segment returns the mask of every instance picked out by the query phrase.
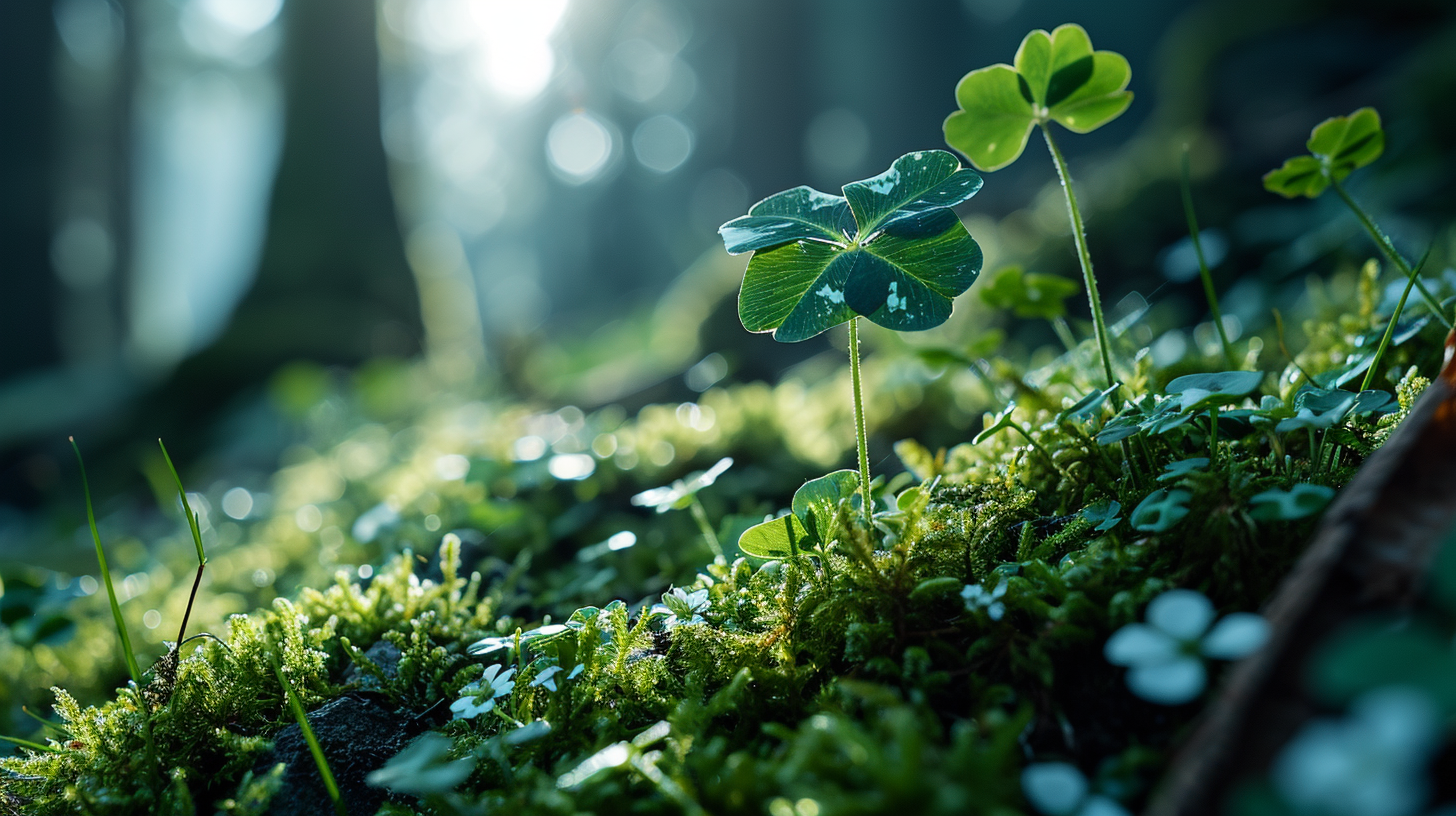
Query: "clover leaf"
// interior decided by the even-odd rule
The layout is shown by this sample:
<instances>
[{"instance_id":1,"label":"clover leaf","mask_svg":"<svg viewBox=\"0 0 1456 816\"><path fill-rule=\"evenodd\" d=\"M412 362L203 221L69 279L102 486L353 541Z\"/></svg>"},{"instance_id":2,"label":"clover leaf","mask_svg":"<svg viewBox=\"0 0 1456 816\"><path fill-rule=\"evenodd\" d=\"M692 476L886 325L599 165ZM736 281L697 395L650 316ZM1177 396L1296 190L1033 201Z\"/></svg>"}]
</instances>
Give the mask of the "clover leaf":
<instances>
[{"instance_id":1,"label":"clover leaf","mask_svg":"<svg viewBox=\"0 0 1456 816\"><path fill-rule=\"evenodd\" d=\"M1196 457L1165 464L1165 473L1157 477L1159 482L1166 482L1178 480L1192 473L1206 469L1210 463L1210 459L1206 457Z\"/></svg>"},{"instance_id":2,"label":"clover leaf","mask_svg":"<svg viewBox=\"0 0 1456 816\"><path fill-rule=\"evenodd\" d=\"M1334 489L1327 486L1304 483L1294 484L1289 490L1270 489L1251 497L1250 503L1253 507L1249 514L1258 521L1291 520L1303 518L1323 510L1335 494Z\"/></svg>"},{"instance_id":3,"label":"clover leaf","mask_svg":"<svg viewBox=\"0 0 1456 816\"><path fill-rule=\"evenodd\" d=\"M1094 530L1102 532L1112 529L1121 521L1120 513L1122 508L1120 502L1114 499L1084 507L1080 512L1081 517L1090 523L1094 524Z\"/></svg>"},{"instance_id":4,"label":"clover leaf","mask_svg":"<svg viewBox=\"0 0 1456 816\"><path fill-rule=\"evenodd\" d=\"M1262 382L1264 372L1250 371L1230 371L1214 373L1185 375L1172 380L1165 389L1166 394L1178 396L1180 410L1186 411L1225 405L1236 402L1256 390Z\"/></svg>"},{"instance_id":5,"label":"clover leaf","mask_svg":"<svg viewBox=\"0 0 1456 816\"><path fill-rule=\"evenodd\" d=\"M743 552L753 557L778 559L794 556L807 544L826 544L832 539L837 511L841 502L853 496L859 486L861 476L854 470L840 470L807 482L796 491L791 504L791 512L781 517L767 520L745 531L740 537L738 545Z\"/></svg>"},{"instance_id":6,"label":"clover leaf","mask_svg":"<svg viewBox=\"0 0 1456 816\"><path fill-rule=\"evenodd\" d=\"M953 298L967 290L981 272L982 252L950 207L965 202L980 189L983 179L946 151L932 150L905 154L881 175L844 185L842 198L802 186L771 196L752 206L748 215L727 222L719 230L729 253L753 252L740 291L739 316L746 330L773 333L776 341L803 341L859 315L896 331L921 331L940 325L951 315Z\"/></svg>"},{"instance_id":7,"label":"clover leaf","mask_svg":"<svg viewBox=\"0 0 1456 816\"><path fill-rule=\"evenodd\" d=\"M979 290L981 298L989 305L995 308L1010 310L1018 317L1052 319L1066 315L1067 311L1064 301L1079 291L1079 286L1075 281L1055 275L1025 272L1020 266L1011 266L998 271L992 278L989 285L983 285Z\"/></svg>"},{"instance_id":8,"label":"clover leaf","mask_svg":"<svg viewBox=\"0 0 1456 816\"><path fill-rule=\"evenodd\" d=\"M1135 529L1148 532L1163 532L1170 528L1189 513L1187 505L1192 496L1189 491L1160 489L1151 493L1139 503L1131 515L1130 522Z\"/></svg>"},{"instance_id":9,"label":"clover leaf","mask_svg":"<svg viewBox=\"0 0 1456 816\"><path fill-rule=\"evenodd\" d=\"M1364 107L1346 116L1334 116L1315 126L1306 145L1311 154L1287 159L1281 167L1266 174L1263 178L1265 189L1288 198L1300 197L1317 198L1333 182L1341 181L1353 171L1376 160L1383 153L1384 137L1378 113L1372 107Z\"/></svg>"},{"instance_id":10,"label":"clover leaf","mask_svg":"<svg viewBox=\"0 0 1456 816\"><path fill-rule=\"evenodd\" d=\"M998 64L967 73L956 87L956 98L961 109L944 120L945 141L968 157L976 168L989 172L1007 166L1021 156L1033 127L1052 120L1077 133L1088 133L1122 114L1134 95L1125 89L1130 79L1130 66L1124 57L1112 51L1094 51L1086 31L1080 25L1064 24L1049 33L1040 29L1030 32L1022 41L1012 65Z\"/></svg>"}]
</instances>

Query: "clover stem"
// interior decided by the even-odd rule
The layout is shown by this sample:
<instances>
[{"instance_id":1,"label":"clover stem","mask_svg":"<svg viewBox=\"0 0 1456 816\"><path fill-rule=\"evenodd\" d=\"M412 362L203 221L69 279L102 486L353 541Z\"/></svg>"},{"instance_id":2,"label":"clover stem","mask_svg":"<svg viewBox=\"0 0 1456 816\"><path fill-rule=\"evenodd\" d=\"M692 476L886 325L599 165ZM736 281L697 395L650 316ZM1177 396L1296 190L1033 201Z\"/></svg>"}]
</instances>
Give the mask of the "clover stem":
<instances>
[{"instance_id":1,"label":"clover stem","mask_svg":"<svg viewBox=\"0 0 1456 816\"><path fill-rule=\"evenodd\" d=\"M1181 159L1181 189L1183 205L1205 292L1228 366L1232 369L1237 369L1234 352L1223 322L1221 311L1209 268L1202 248L1200 232L1191 194L1189 156L1186 146Z\"/></svg>"},{"instance_id":2,"label":"clover stem","mask_svg":"<svg viewBox=\"0 0 1456 816\"><path fill-rule=\"evenodd\" d=\"M857 324L859 317L855 316L849 320L849 352L854 398L857 445L863 507L867 521L872 519L872 507L867 445L867 431L863 405L859 339Z\"/></svg>"},{"instance_id":3,"label":"clover stem","mask_svg":"<svg viewBox=\"0 0 1456 816\"><path fill-rule=\"evenodd\" d=\"M1410 276L1404 289L1390 318L1385 331L1363 379L1360 389L1362 391L1368 390L1372 385L1384 353L1391 340L1410 293L1430 254L1429 247Z\"/></svg>"},{"instance_id":4,"label":"clover stem","mask_svg":"<svg viewBox=\"0 0 1456 816\"><path fill-rule=\"evenodd\" d=\"M1074 237L1094 325L1094 331L1103 367L1107 387L1111 387L1116 381L1111 362L1110 341L1086 239L1083 220L1077 202L1066 162L1055 142L1048 124L1041 121L1040 127L1057 169L1065 194Z\"/></svg>"},{"instance_id":5,"label":"clover stem","mask_svg":"<svg viewBox=\"0 0 1456 816\"><path fill-rule=\"evenodd\" d=\"M1210 453L1210 467L1216 466L1217 462L1218 420L1218 406L1213 406L1209 408L1210 418L1210 435L1209 439Z\"/></svg>"},{"instance_id":6,"label":"clover stem","mask_svg":"<svg viewBox=\"0 0 1456 816\"><path fill-rule=\"evenodd\" d=\"M1449 331L1456 327L1444 313L1440 304L1428 290L1397 250L1390 239L1348 193L1339 180L1331 179L1331 185L1354 214L1381 250L1414 284L1431 310Z\"/></svg>"},{"instance_id":7,"label":"clover stem","mask_svg":"<svg viewBox=\"0 0 1456 816\"><path fill-rule=\"evenodd\" d=\"M1029 431L1018 424L1013 422L1009 425L1016 430L1033 448L1041 454L1056 471L1062 472L1062 470L1057 464L1049 452L1036 440L1031 435Z\"/></svg>"},{"instance_id":8,"label":"clover stem","mask_svg":"<svg viewBox=\"0 0 1456 816\"><path fill-rule=\"evenodd\" d=\"M710 523L705 510L697 496L693 495L691 499L690 508L692 515L699 527L700 531L714 553L716 562L727 563L720 542Z\"/></svg>"}]
</instances>

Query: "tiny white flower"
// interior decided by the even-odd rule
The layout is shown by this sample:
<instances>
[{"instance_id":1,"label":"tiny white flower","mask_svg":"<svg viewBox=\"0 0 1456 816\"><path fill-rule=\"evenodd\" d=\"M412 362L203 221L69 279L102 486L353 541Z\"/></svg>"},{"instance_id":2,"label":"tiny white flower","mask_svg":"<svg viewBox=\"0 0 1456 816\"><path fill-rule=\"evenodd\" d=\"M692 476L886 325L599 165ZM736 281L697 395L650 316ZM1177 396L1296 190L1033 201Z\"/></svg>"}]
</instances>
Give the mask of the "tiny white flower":
<instances>
[{"instance_id":1,"label":"tiny white flower","mask_svg":"<svg viewBox=\"0 0 1456 816\"><path fill-rule=\"evenodd\" d=\"M1000 601L1007 591L1007 581L1003 578L993 590L988 591L980 584L967 584L960 593L968 610L984 609L992 621L999 621L1005 613L1005 604Z\"/></svg>"},{"instance_id":2,"label":"tiny white flower","mask_svg":"<svg viewBox=\"0 0 1456 816\"><path fill-rule=\"evenodd\" d=\"M1109 797L1091 793L1088 781L1079 769L1069 763L1051 762L1028 765L1022 772L1022 788L1028 802L1044 816L1128 816L1127 809Z\"/></svg>"},{"instance_id":3,"label":"tiny white flower","mask_svg":"<svg viewBox=\"0 0 1456 816\"><path fill-rule=\"evenodd\" d=\"M1173 589L1155 598L1147 607L1147 623L1133 623L1119 629L1105 644L1104 651L1107 660L1115 665L1128 667L1126 682L1133 693L1151 702L1167 705L1184 704L1202 693L1207 681L1203 658L1234 660L1247 656L1262 646L1269 636L1268 624L1262 617L1249 613L1235 613L1225 617L1210 629L1216 614L1211 602L1200 593L1185 589Z\"/></svg>"},{"instance_id":4,"label":"tiny white flower","mask_svg":"<svg viewBox=\"0 0 1456 816\"><path fill-rule=\"evenodd\" d=\"M516 685L512 678L515 672L513 668L502 671L499 663L487 668L479 679L461 689L462 696L451 704L455 719L469 719L491 711L495 708L497 698L510 694Z\"/></svg>"}]
</instances>

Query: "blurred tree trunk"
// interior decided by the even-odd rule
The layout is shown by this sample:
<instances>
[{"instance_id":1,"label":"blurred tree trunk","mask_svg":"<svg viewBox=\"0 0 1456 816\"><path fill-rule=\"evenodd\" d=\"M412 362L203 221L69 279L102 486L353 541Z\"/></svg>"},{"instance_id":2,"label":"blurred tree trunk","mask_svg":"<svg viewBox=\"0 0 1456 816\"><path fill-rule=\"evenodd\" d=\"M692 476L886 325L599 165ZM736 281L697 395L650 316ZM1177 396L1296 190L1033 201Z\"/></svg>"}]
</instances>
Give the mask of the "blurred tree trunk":
<instances>
[{"instance_id":1,"label":"blurred tree trunk","mask_svg":"<svg viewBox=\"0 0 1456 816\"><path fill-rule=\"evenodd\" d=\"M182 365L173 380L190 396L203 384L210 403L263 381L282 364L301 359L330 364L356 364L376 355L406 356L419 351L422 333L418 294L399 231L380 133L379 64L374 3L355 0L290 0L285 6L284 85L286 96L284 143L270 208L267 237L255 282L217 342Z\"/></svg>"},{"instance_id":2,"label":"blurred tree trunk","mask_svg":"<svg viewBox=\"0 0 1456 816\"><path fill-rule=\"evenodd\" d=\"M52 366L62 361L56 325L62 292L49 260L53 207L53 146L55 142L54 68L56 36L50 2L0 3L0 77L0 106L4 123L0 128L0 258L0 275L5 287L0 307L0 379Z\"/></svg>"}]
</instances>

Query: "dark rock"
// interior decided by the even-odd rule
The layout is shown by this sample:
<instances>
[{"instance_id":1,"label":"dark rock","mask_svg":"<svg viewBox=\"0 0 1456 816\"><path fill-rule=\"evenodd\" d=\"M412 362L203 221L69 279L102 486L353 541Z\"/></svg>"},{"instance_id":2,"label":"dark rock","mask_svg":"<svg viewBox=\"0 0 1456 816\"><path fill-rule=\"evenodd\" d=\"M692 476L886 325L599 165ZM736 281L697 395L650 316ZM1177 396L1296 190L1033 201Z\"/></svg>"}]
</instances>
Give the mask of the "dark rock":
<instances>
[{"instance_id":1,"label":"dark rock","mask_svg":"<svg viewBox=\"0 0 1456 816\"><path fill-rule=\"evenodd\" d=\"M394 644L384 640L380 640L366 650L363 655L378 666L388 682L394 680L398 674L398 666L402 653ZM368 672L362 671L357 665L351 664L345 672L343 678L345 683L357 683L360 688L367 691L383 691L383 683L379 678Z\"/></svg>"},{"instance_id":2,"label":"dark rock","mask_svg":"<svg viewBox=\"0 0 1456 816\"><path fill-rule=\"evenodd\" d=\"M340 791L347 813L365 815L375 813L386 798L386 791L368 786L365 781L368 774L382 766L400 751L421 728L422 723L406 714L397 713L375 696L353 693L335 699L308 714L308 721L318 740ZM268 813L272 816L327 816L334 812L332 802L300 727L295 722L277 733L272 751L259 762L256 771L262 774L279 762L286 764L282 788L272 801Z\"/></svg>"}]
</instances>

